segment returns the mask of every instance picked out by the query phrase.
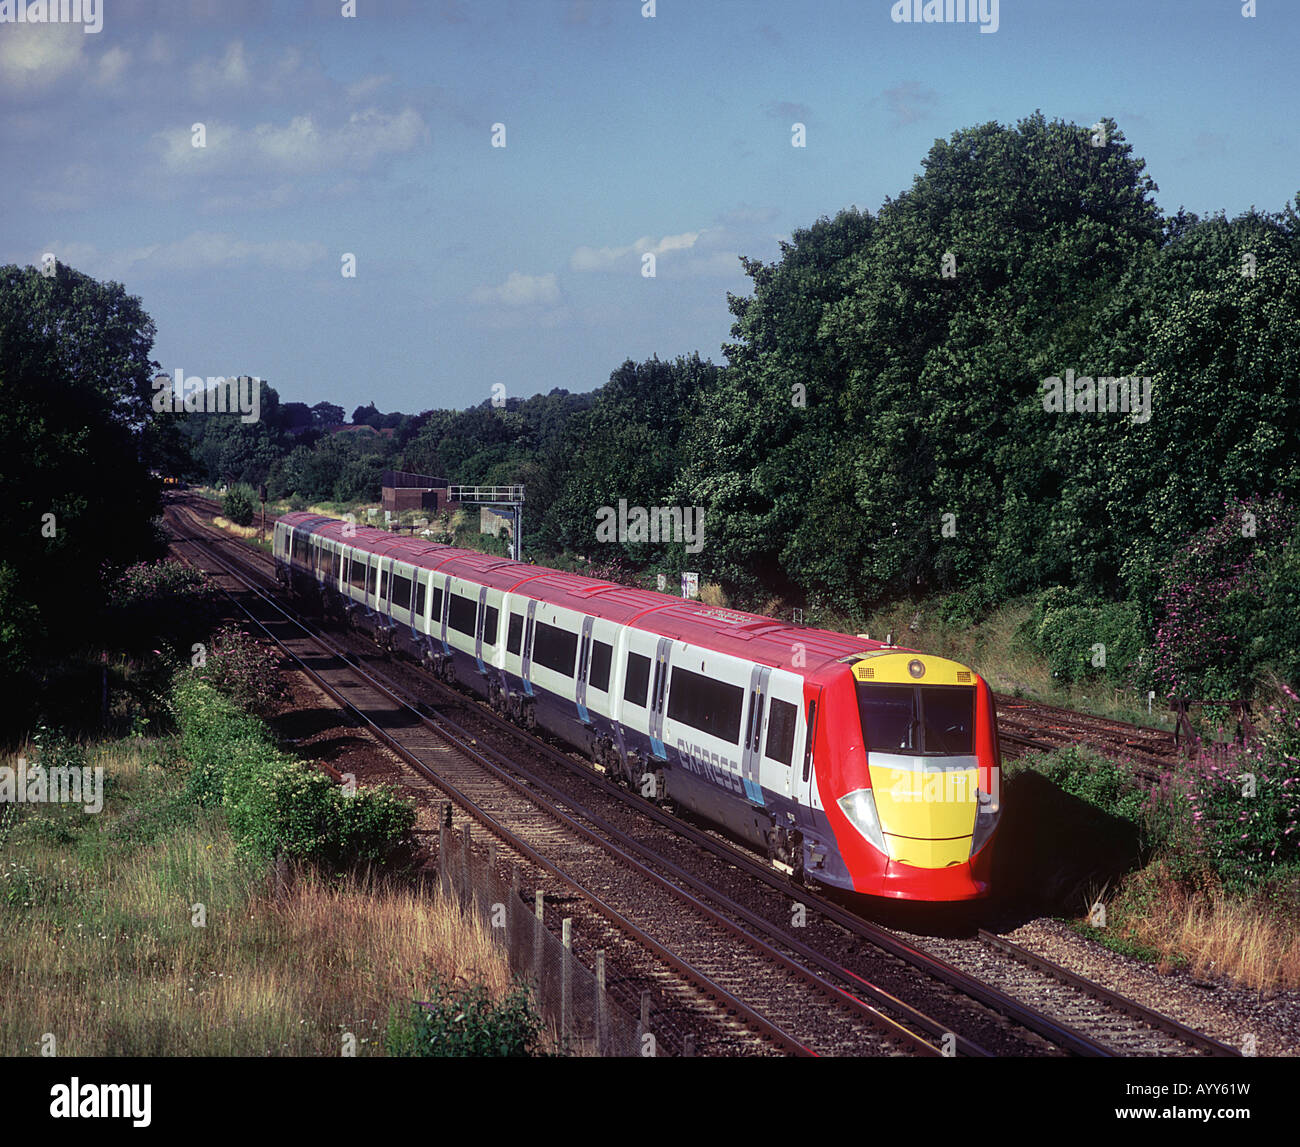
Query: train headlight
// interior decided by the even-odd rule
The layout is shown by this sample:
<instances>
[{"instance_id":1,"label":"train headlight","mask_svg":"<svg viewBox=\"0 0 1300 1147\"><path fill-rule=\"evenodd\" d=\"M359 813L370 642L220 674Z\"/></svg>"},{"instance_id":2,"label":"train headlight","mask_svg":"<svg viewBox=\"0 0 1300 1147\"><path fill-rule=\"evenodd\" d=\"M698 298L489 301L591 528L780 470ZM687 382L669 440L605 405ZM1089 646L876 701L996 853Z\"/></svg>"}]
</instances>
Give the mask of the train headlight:
<instances>
[{"instance_id":1,"label":"train headlight","mask_svg":"<svg viewBox=\"0 0 1300 1147\"><path fill-rule=\"evenodd\" d=\"M1000 802L998 790L999 786L995 785L992 794L977 790L978 804L970 854L973 857L992 835L1000 816Z\"/></svg>"},{"instance_id":2,"label":"train headlight","mask_svg":"<svg viewBox=\"0 0 1300 1147\"><path fill-rule=\"evenodd\" d=\"M837 803L855 829L874 847L881 852L888 855L879 821L873 793L870 787L854 791L840 798Z\"/></svg>"}]
</instances>

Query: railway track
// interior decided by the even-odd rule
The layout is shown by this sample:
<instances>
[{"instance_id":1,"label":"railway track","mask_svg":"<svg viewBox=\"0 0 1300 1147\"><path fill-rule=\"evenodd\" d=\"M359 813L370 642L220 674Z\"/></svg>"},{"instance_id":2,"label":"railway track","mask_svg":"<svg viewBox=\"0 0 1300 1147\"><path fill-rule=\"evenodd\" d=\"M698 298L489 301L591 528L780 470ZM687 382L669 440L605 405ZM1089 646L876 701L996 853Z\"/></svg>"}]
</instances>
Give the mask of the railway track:
<instances>
[{"instance_id":1,"label":"railway track","mask_svg":"<svg viewBox=\"0 0 1300 1147\"><path fill-rule=\"evenodd\" d=\"M590 767L503 722L483 706L411 669L392 664L383 668L419 683L409 687L385 680L382 689L439 695L443 730L451 721L445 710L456 711L455 734L484 748L485 731L525 740L531 754L546 756L557 769L583 773L587 786L605 790L599 812L584 808L583 818L631 841L633 830L643 836L646 817L667 828L644 858L692 897L724 905L733 938L722 946L765 930L769 943L797 956L805 984L809 974L836 992L868 998L883 1012L930 1038L929 1051L976 1055L992 1050L999 1054L1156 1055L1234 1055L1228 1048L987 933L957 949L963 967L937 957L806 888L794 886L751 855L718 838L717 832L686 823L594 776ZM534 774L525 782L528 788L572 809L574 793ZM713 983L727 995L751 976L741 969L741 983L721 972ZM745 884L747 905L722 895L718 888ZM791 910L806 914L799 940L791 941ZM274 567L269 557L239 545L266 571ZM922 976L925 1013L902 999L917 1000L918 973ZM713 857L713 870L701 876L699 858ZM823 1047L842 1054L848 1046L830 1039ZM360 651L334 651L355 662L364 656ZM589 884L600 886L600 877L588 875ZM712 933L705 947L718 946ZM599 900L600 887L587 889Z\"/></svg>"}]
</instances>

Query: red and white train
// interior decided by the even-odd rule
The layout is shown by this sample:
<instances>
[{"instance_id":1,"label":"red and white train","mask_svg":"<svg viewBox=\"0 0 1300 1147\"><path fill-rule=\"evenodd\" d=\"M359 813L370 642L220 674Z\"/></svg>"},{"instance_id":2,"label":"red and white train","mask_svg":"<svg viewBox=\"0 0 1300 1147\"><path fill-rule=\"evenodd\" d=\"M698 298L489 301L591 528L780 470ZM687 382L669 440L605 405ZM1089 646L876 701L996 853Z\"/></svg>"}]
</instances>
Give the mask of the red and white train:
<instances>
[{"instance_id":1,"label":"red and white train","mask_svg":"<svg viewBox=\"0 0 1300 1147\"><path fill-rule=\"evenodd\" d=\"M877 896L930 901L972 900L989 892L993 837L999 819L1000 759L992 694L982 677L952 661L885 644L573 575L302 512L279 518L273 535L277 574L285 584L370 633L381 646L418 659L445 680L457 680L524 725L545 728L630 784L720 824L802 879Z\"/></svg>"}]
</instances>

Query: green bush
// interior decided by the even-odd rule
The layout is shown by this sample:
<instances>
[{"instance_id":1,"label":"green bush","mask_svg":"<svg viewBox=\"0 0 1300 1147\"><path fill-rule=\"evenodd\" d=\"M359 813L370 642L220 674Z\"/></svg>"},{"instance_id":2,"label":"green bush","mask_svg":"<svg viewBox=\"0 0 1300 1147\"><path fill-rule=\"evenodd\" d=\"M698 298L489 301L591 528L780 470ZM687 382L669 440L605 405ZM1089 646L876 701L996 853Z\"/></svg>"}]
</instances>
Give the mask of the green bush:
<instances>
[{"instance_id":1,"label":"green bush","mask_svg":"<svg viewBox=\"0 0 1300 1147\"><path fill-rule=\"evenodd\" d=\"M1082 746L1071 746L1048 753L1027 754L1017 765L1031 763L1036 770L1063 790L1108 815L1139 825L1144 823L1147 794L1133 779L1126 765Z\"/></svg>"},{"instance_id":2,"label":"green bush","mask_svg":"<svg viewBox=\"0 0 1300 1147\"><path fill-rule=\"evenodd\" d=\"M407 839L416 819L413 805L385 788L366 788L350 793L327 776L279 750L266 726L204 680L185 674L177 682L172 708L181 731L181 746L192 767L187 790L195 803L224 806L231 831L241 849L266 860L279 856L333 865L380 860Z\"/></svg>"},{"instance_id":3,"label":"green bush","mask_svg":"<svg viewBox=\"0 0 1300 1147\"><path fill-rule=\"evenodd\" d=\"M1149 661L1140 609L1135 602L1099 603L1065 587L1053 587L1040 595L1031 614L1022 627L1020 637L1046 658L1052 676L1065 684L1085 679L1106 679L1119 683L1143 685L1149 673Z\"/></svg>"},{"instance_id":4,"label":"green bush","mask_svg":"<svg viewBox=\"0 0 1300 1147\"><path fill-rule=\"evenodd\" d=\"M388 1055L402 1057L523 1057L539 1055L542 1026L526 989L519 985L499 1003L494 1004L485 988L476 984L452 987L435 977L428 1001L412 1003L404 1010L391 1013L385 1042Z\"/></svg>"},{"instance_id":5,"label":"green bush","mask_svg":"<svg viewBox=\"0 0 1300 1147\"><path fill-rule=\"evenodd\" d=\"M337 864L381 860L413 827L415 816L412 806L387 789L359 789L350 794L324 773L308 768L292 758L282 756L272 760L252 760L226 772L224 801L231 830L244 849L267 860L277 856Z\"/></svg>"},{"instance_id":6,"label":"green bush","mask_svg":"<svg viewBox=\"0 0 1300 1147\"><path fill-rule=\"evenodd\" d=\"M223 515L235 525L249 526L254 522L256 497L250 487L238 485L231 488L225 496L223 504Z\"/></svg>"},{"instance_id":7,"label":"green bush","mask_svg":"<svg viewBox=\"0 0 1300 1147\"><path fill-rule=\"evenodd\" d=\"M993 590L981 583L965 590L953 593L944 598L938 608L938 615L941 621L955 625L968 626L982 620L998 603L999 599Z\"/></svg>"},{"instance_id":8,"label":"green bush","mask_svg":"<svg viewBox=\"0 0 1300 1147\"><path fill-rule=\"evenodd\" d=\"M106 586L104 619L106 644L135 654L147 651L152 647L187 646L208 623L216 597L216 589L209 576L204 572L171 560L133 564L110 578Z\"/></svg>"}]
</instances>

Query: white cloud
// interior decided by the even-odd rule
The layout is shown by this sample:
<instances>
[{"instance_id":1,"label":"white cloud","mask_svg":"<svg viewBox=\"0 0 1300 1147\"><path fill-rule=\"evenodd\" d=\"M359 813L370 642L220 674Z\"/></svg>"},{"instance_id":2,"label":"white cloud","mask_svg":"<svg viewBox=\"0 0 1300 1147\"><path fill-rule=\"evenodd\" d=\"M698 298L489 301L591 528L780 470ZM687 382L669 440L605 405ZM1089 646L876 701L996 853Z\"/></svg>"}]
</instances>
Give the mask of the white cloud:
<instances>
[{"instance_id":1,"label":"white cloud","mask_svg":"<svg viewBox=\"0 0 1300 1147\"><path fill-rule=\"evenodd\" d=\"M222 92L243 90L249 86L252 74L242 40L231 41L220 61L208 57L195 62L190 69L191 94L201 99L209 98Z\"/></svg>"},{"instance_id":2,"label":"white cloud","mask_svg":"<svg viewBox=\"0 0 1300 1147\"><path fill-rule=\"evenodd\" d=\"M208 196L202 201L201 208L204 212L217 213L232 211L255 211L277 209L297 202L299 198L297 190L291 183L281 183L272 187L255 186L246 193L234 190L225 190Z\"/></svg>"},{"instance_id":3,"label":"white cloud","mask_svg":"<svg viewBox=\"0 0 1300 1147\"><path fill-rule=\"evenodd\" d=\"M499 286L476 288L469 296L470 302L513 307L542 305L549 306L560 303L560 295L556 273L537 276L525 275L519 272L510 272L505 282Z\"/></svg>"},{"instance_id":4,"label":"white cloud","mask_svg":"<svg viewBox=\"0 0 1300 1147\"><path fill-rule=\"evenodd\" d=\"M601 271L613 269L634 254L637 261L644 253L653 253L656 257L669 252L687 250L693 247L702 233L695 231L661 238L657 240L647 236L638 239L633 243L625 246L596 248L585 246L577 248L570 257L570 268L575 271Z\"/></svg>"},{"instance_id":5,"label":"white cloud","mask_svg":"<svg viewBox=\"0 0 1300 1147\"><path fill-rule=\"evenodd\" d=\"M570 257L570 269L580 272L599 272L615 270L639 273L642 255L650 252L656 256L656 275L680 278L695 277L726 278L742 274L738 259L742 244L741 237L734 228L724 224L660 238L644 237L624 246L595 248L588 246L578 247Z\"/></svg>"},{"instance_id":6,"label":"white cloud","mask_svg":"<svg viewBox=\"0 0 1300 1147\"><path fill-rule=\"evenodd\" d=\"M42 250L54 253L61 261L99 277L126 282L129 278L158 273L181 273L242 266L260 266L272 270L300 272L323 260L328 255L323 243L291 240L251 241L232 234L198 231L178 240L103 253L91 245L82 243L53 243ZM39 266L39 253L34 261Z\"/></svg>"},{"instance_id":7,"label":"white cloud","mask_svg":"<svg viewBox=\"0 0 1300 1147\"><path fill-rule=\"evenodd\" d=\"M29 24L7 23L0 27L0 82L9 88L24 91L39 91L47 88L82 64L83 53L88 38L81 23L61 23Z\"/></svg>"},{"instance_id":8,"label":"white cloud","mask_svg":"<svg viewBox=\"0 0 1300 1147\"><path fill-rule=\"evenodd\" d=\"M376 91L392 82L392 76L388 74L369 75L347 86L345 90L349 100L355 101L369 97Z\"/></svg>"},{"instance_id":9,"label":"white cloud","mask_svg":"<svg viewBox=\"0 0 1300 1147\"><path fill-rule=\"evenodd\" d=\"M318 241L273 240L265 242L255 242L229 234L198 231L172 243L151 245L125 253L131 263L144 264L150 271L187 271L255 263L273 270L299 271L326 257L326 246Z\"/></svg>"},{"instance_id":10,"label":"white cloud","mask_svg":"<svg viewBox=\"0 0 1300 1147\"><path fill-rule=\"evenodd\" d=\"M895 87L884 90L883 95L892 118L894 126L903 127L926 118L938 103L938 93L916 81L904 81Z\"/></svg>"},{"instance_id":11,"label":"white cloud","mask_svg":"<svg viewBox=\"0 0 1300 1147\"><path fill-rule=\"evenodd\" d=\"M130 65L131 59L130 53L120 47L114 46L105 51L99 59L96 75L96 82L102 86L113 86L126 71Z\"/></svg>"},{"instance_id":12,"label":"white cloud","mask_svg":"<svg viewBox=\"0 0 1300 1147\"><path fill-rule=\"evenodd\" d=\"M193 171L211 175L217 170L257 175L272 171L300 174L370 168L381 156L410 151L426 136L426 127L419 113L410 107L392 115L372 108L354 113L345 122L332 126L319 123L311 114L296 116L286 124L262 123L248 130L217 122L206 122L206 148L192 147L190 127L183 126L156 134L165 168L180 173Z\"/></svg>"}]
</instances>

